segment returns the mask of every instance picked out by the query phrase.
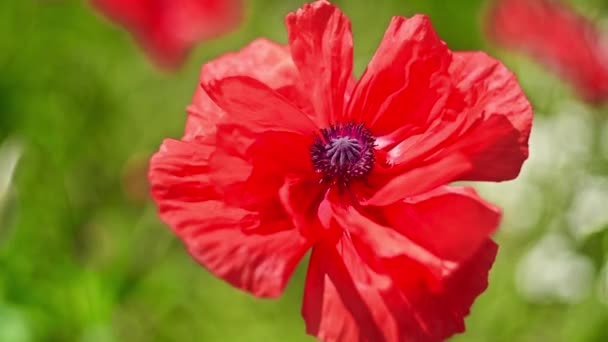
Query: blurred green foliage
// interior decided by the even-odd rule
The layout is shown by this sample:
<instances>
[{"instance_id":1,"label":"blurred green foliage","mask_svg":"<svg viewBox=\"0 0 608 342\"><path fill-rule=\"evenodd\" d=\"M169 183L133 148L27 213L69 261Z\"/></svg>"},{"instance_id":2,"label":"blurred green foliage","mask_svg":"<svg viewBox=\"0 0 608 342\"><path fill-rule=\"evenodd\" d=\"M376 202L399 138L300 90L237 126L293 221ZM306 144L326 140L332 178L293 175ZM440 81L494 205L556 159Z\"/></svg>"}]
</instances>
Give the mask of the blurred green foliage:
<instances>
[{"instance_id":1,"label":"blurred green foliage","mask_svg":"<svg viewBox=\"0 0 608 342\"><path fill-rule=\"evenodd\" d=\"M188 62L176 75L166 75L153 68L125 32L97 16L84 1L0 1L0 143L8 138L21 140L24 152L13 182L11 211L17 214L12 220L0 222L0 341L310 341L299 313L305 267L301 265L283 297L274 301L257 300L217 280L191 260L175 237L158 221L153 203L144 199L145 161L165 137L180 137L185 119L184 109L194 92L201 63L227 51L236 50L259 35L285 42L284 15L300 6L300 0L257 0L247 1L247 19L236 32L199 46ZM527 235L519 236L498 235L501 250L491 275L491 287L477 302L468 321L468 331L454 341L608 341L608 311L593 294L575 305L529 303L518 294L514 279L518 258L541 236L554 215L564 209L549 187L543 198L555 204ZM353 20L356 72L360 73L372 55L392 15L429 14L443 39L455 50L487 49L480 24L486 1L404 0L344 0L336 1ZM555 99L571 97L569 89L524 59L490 49L503 57L519 75L537 110L548 115L559 108ZM596 233L603 237L581 245L602 266L608 234ZM575 4L588 13L601 16L602 1L580 1ZM594 157L595 163L600 174L606 171L606 162ZM597 113L593 120L601 124L602 120Z\"/></svg>"}]
</instances>

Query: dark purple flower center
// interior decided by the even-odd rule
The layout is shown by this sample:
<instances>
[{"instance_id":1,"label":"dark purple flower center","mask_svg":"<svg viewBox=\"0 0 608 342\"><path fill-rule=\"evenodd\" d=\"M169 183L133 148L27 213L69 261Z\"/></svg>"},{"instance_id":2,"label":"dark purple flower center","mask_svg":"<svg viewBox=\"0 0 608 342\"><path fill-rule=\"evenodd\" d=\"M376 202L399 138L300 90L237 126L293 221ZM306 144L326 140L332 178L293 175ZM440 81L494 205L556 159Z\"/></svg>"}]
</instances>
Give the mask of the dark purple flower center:
<instances>
[{"instance_id":1,"label":"dark purple flower center","mask_svg":"<svg viewBox=\"0 0 608 342\"><path fill-rule=\"evenodd\" d=\"M348 123L333 125L327 128L323 129L315 136L314 141L310 149L311 160L315 171L322 175L322 181L343 186L347 186L351 181L363 178L368 175L371 171L375 161L374 149L375 139L368 128L361 124Z\"/></svg>"}]
</instances>

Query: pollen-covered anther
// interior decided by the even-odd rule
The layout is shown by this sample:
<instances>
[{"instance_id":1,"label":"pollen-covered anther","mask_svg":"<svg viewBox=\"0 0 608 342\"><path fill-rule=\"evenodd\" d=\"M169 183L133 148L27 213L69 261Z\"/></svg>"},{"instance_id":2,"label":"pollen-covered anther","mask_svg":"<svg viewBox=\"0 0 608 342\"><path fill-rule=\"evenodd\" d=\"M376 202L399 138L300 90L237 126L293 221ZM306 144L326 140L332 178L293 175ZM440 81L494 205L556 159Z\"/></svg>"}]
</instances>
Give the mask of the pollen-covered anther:
<instances>
[{"instance_id":1,"label":"pollen-covered anther","mask_svg":"<svg viewBox=\"0 0 608 342\"><path fill-rule=\"evenodd\" d=\"M321 181L343 186L347 186L351 181L363 178L371 172L375 161L374 148L375 139L369 130L363 124L345 123L331 126L322 130L315 137L314 142L310 149L311 161L316 172L322 175Z\"/></svg>"}]
</instances>

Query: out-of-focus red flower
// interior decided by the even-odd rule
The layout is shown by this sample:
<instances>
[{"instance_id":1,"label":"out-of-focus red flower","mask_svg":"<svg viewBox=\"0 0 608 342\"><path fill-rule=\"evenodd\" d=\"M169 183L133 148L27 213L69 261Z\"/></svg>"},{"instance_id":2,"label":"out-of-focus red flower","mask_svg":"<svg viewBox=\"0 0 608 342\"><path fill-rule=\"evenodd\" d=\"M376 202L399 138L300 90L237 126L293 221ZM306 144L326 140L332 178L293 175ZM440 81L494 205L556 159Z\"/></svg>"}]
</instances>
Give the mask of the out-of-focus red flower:
<instances>
[{"instance_id":1,"label":"out-of-focus red flower","mask_svg":"<svg viewBox=\"0 0 608 342\"><path fill-rule=\"evenodd\" d=\"M211 272L235 286L262 298L280 295L298 262L311 248L302 312L309 333L325 341L440 341L464 329L464 319L475 298L486 289L488 273L498 248L490 238L500 220L500 210L481 199L471 187L445 185L456 180L500 181L515 178L528 154L527 144L533 113L513 74L500 63L481 52L453 52L439 39L426 16L394 17L374 57L358 82L353 77L353 44L349 19L336 7L325 1L316 1L287 16L288 47L260 38L239 52L225 55L204 65L181 140L166 139L151 161L149 177L161 217L185 243L191 255Z\"/></svg>"},{"instance_id":2,"label":"out-of-focus red flower","mask_svg":"<svg viewBox=\"0 0 608 342\"><path fill-rule=\"evenodd\" d=\"M91 0L94 6L110 19L128 30L148 53L155 63L166 69L173 69L179 66L184 60L188 52L197 42L211 38L226 32L235 27L241 16L241 0Z\"/></svg>"},{"instance_id":3,"label":"out-of-focus red flower","mask_svg":"<svg viewBox=\"0 0 608 342\"><path fill-rule=\"evenodd\" d=\"M498 0L488 16L488 30L491 38L504 46L520 50L529 54L539 62L547 65L574 86L578 93L588 101L597 102L608 100L608 37L602 36L590 21L576 13L560 1L554 0Z\"/></svg>"}]
</instances>

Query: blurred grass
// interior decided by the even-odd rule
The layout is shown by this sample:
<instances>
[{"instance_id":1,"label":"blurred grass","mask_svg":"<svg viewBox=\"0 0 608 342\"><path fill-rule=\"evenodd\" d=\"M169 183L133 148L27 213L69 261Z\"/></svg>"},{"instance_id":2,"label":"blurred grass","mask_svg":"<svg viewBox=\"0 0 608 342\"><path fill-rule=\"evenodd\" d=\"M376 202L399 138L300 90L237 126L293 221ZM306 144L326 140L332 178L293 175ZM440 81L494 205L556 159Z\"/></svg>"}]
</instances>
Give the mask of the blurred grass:
<instances>
[{"instance_id":1,"label":"blurred grass","mask_svg":"<svg viewBox=\"0 0 608 342\"><path fill-rule=\"evenodd\" d=\"M302 4L294 0L248 1L248 18L237 32L200 46L176 76L158 73L132 43L127 34L94 14L84 1L0 1L0 141L15 137L24 143L24 153L15 177L17 218L11 227L1 227L0 242L0 341L312 341L304 333L304 325L299 313L304 273L302 264L283 297L272 302L255 299L212 277L189 258L176 238L158 221L153 204L125 192L124 179L137 183L142 158L154 152L164 137L180 137L185 119L184 109L195 90L199 67L204 61L240 47L259 35L285 42L284 15ZM530 235L524 238L500 236L501 251L491 275L491 287L474 306L465 335L455 337L454 341L608 341L608 313L593 295L579 305L533 305L519 297L513 279L518 257L533 243ZM480 12L487 4L483 1L404 0L400 1L336 1L353 20L356 71L360 74L373 53L392 15L429 14L443 39L455 50L486 49L480 29ZM555 98L571 95L560 85L542 71L519 58L509 57L506 62L522 75L522 83L543 114L555 110ZM541 235L545 221L533 230Z\"/></svg>"}]
</instances>

